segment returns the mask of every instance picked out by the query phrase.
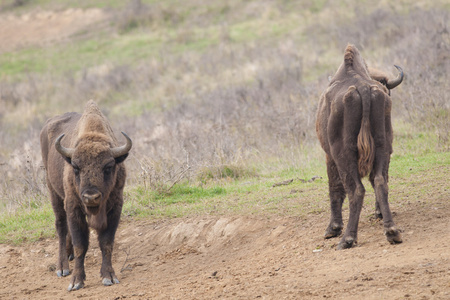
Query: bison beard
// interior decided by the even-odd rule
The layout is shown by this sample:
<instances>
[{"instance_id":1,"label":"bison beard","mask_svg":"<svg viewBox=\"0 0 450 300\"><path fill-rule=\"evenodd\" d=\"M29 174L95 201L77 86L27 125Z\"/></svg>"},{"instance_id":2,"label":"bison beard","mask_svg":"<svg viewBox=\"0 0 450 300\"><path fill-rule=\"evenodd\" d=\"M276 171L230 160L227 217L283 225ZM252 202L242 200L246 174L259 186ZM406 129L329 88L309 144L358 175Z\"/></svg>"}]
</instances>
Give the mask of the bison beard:
<instances>
[{"instance_id":1,"label":"bison beard","mask_svg":"<svg viewBox=\"0 0 450 300\"><path fill-rule=\"evenodd\" d=\"M401 236L393 221L388 202L388 169L392 150L391 101L388 91L399 85L403 79L403 71L396 66L400 73L397 78L391 80L382 72L368 68L357 48L352 45L348 45L344 54L344 61L330 82L326 91L322 94L318 107L316 125L316 130L320 143L326 154L331 210L331 219L324 238L329 238L339 236L343 230L342 207L344 199L348 195L350 207L349 221L345 232L338 245L338 249L350 248L357 240L357 230L365 192L361 179L367 175L375 191L376 197L376 213L383 218L386 237L391 244L402 242Z\"/></svg>"},{"instance_id":2,"label":"bison beard","mask_svg":"<svg viewBox=\"0 0 450 300\"><path fill-rule=\"evenodd\" d=\"M107 120L93 101L89 101L83 114L69 113L49 119L44 126L40 134L42 155L47 175L47 183L56 220L55 225L59 240L59 255L57 267L57 272L58 277L69 275L69 258L74 258L75 264L68 290L76 290L83 287L85 278L84 261L89 242L89 226L97 231L99 244L102 254L102 263L100 274L103 285L111 285L119 282L112 267L111 259L115 235L119 222L123 203L123 192L126 176L126 171L123 162L127 157L132 145L131 141L127 135L123 133L127 141L125 145L119 146L110 126ZM69 145L67 149L62 143Z\"/></svg>"}]
</instances>

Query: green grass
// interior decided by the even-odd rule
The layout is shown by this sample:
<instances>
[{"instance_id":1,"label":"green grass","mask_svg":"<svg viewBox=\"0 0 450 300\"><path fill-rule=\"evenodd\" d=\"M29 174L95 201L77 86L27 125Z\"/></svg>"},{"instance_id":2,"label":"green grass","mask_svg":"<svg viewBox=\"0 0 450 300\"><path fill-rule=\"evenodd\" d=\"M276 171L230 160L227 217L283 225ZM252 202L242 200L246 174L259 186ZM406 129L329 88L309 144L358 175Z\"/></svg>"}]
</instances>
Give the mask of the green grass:
<instances>
[{"instance_id":1,"label":"green grass","mask_svg":"<svg viewBox=\"0 0 450 300\"><path fill-rule=\"evenodd\" d=\"M28 73L42 73L63 74L68 71L79 71L92 66L100 66L112 62L116 65L127 62L133 64L158 52L161 48L165 41L156 35L150 34L131 34L121 38L101 37L64 44L46 48L34 47L7 53L3 53L0 57L0 76L6 76L14 78L24 76Z\"/></svg>"},{"instance_id":2,"label":"green grass","mask_svg":"<svg viewBox=\"0 0 450 300\"><path fill-rule=\"evenodd\" d=\"M124 64L135 66L145 59L152 57L158 57L158 53L165 52L177 54L193 51L200 54L207 49L214 47L220 42L221 27L216 25L201 27L192 26L185 28L180 25L175 27L142 28L138 26L118 36L107 31L101 30L96 32L94 36L83 37L85 31L74 35L74 40L69 42L52 44L44 47L32 46L16 51L3 53L0 57L0 78L21 78L28 73L41 73L62 74L80 71L93 66L101 66L105 64L119 65ZM287 33L299 25L293 17L282 20L254 20L238 22L230 25L229 34L231 40L237 43L247 43L259 39L270 39Z\"/></svg>"},{"instance_id":3,"label":"green grass","mask_svg":"<svg viewBox=\"0 0 450 300\"><path fill-rule=\"evenodd\" d=\"M19 244L23 242L31 242L36 241L42 238L53 237L55 236L54 224L55 219L51 205L48 203L38 207L33 207L18 209L13 214L0 213L0 243Z\"/></svg>"}]
</instances>

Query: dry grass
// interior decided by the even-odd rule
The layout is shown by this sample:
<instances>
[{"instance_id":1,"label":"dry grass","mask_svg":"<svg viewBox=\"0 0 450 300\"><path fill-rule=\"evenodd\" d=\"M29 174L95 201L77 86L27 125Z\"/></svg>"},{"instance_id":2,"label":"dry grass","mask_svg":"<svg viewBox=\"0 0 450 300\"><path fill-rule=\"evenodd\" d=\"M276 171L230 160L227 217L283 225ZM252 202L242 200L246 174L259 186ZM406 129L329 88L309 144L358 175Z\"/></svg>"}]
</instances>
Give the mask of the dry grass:
<instances>
[{"instance_id":1,"label":"dry grass","mask_svg":"<svg viewBox=\"0 0 450 300\"><path fill-rule=\"evenodd\" d=\"M39 131L46 118L67 111L81 111L87 99L95 99L118 131L125 131L133 138L134 146L128 164L130 168L129 185L143 185L151 189L168 189L181 180L212 180L224 177L240 178L292 168L300 169L308 165L309 161L321 158L322 153L317 145L314 126L317 100L327 84L327 77L333 73L341 62L343 50L348 41L359 46L369 65L393 72L393 63L401 65L407 74L404 83L392 93L394 103L393 118L404 122L417 131L429 132L438 137L437 151L449 151L450 103L448 98L450 66L450 30L448 23L450 9L444 1L435 3L433 7L425 2L408 1L392 4L388 1L362 5L357 1L260 1L233 1L221 4L192 0L143 4L139 1L131 1L123 7L109 10L111 20L109 28L74 37L74 41L46 45L55 55L55 66L13 75L0 75L0 165L1 203L9 207L45 198L38 140ZM101 39L96 50L90 51L91 39ZM67 70L64 62L64 51L72 56ZM46 51L31 47L29 51L39 56ZM67 50L84 44L79 53Z\"/></svg>"}]
</instances>

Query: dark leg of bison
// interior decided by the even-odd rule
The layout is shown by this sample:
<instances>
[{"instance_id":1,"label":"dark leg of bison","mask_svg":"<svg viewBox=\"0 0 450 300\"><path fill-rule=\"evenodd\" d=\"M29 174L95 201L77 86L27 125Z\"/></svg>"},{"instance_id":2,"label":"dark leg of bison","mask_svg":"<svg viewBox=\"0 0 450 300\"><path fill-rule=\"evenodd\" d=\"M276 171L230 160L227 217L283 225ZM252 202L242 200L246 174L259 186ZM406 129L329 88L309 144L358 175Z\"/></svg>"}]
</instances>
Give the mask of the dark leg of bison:
<instances>
[{"instance_id":1,"label":"dark leg of bison","mask_svg":"<svg viewBox=\"0 0 450 300\"><path fill-rule=\"evenodd\" d=\"M347 113L350 115L362 115L362 101L359 90L357 91L355 87L351 85L344 97L343 108L335 107L336 111L343 111L343 115L337 114L331 114L328 124L329 131L335 128L342 128L342 132L329 136L331 155L335 160L341 181L344 187L349 200L349 208L350 212L349 219L345 232L336 249L344 249L352 247L357 240L357 234L358 226L365 190L360 178L358 170L358 154L355 148L357 144L357 136L361 126L361 119L355 118L346 118Z\"/></svg>"},{"instance_id":2,"label":"dark leg of bison","mask_svg":"<svg viewBox=\"0 0 450 300\"><path fill-rule=\"evenodd\" d=\"M66 251L69 261L72 261L74 258L74 252L73 248L71 235L70 232L67 234L66 241Z\"/></svg>"},{"instance_id":3,"label":"dark leg of bison","mask_svg":"<svg viewBox=\"0 0 450 300\"><path fill-rule=\"evenodd\" d=\"M88 249L89 241L89 234L88 225L86 221L86 217L79 207L74 207L69 216L69 226L72 237L73 248L74 252L74 259L75 265L73 270L72 277L70 283L68 287L68 291L78 290L84 287L84 281L86 277L84 267L84 262L86 253Z\"/></svg>"},{"instance_id":4,"label":"dark leg of bison","mask_svg":"<svg viewBox=\"0 0 450 300\"><path fill-rule=\"evenodd\" d=\"M365 189L361 182L358 175L353 176L344 173L343 177L345 178L344 183L348 194L349 202L349 219L346 230L342 238L337 247L338 250L342 249L351 248L357 240L357 235L359 220L365 193Z\"/></svg>"},{"instance_id":5,"label":"dark leg of bison","mask_svg":"<svg viewBox=\"0 0 450 300\"><path fill-rule=\"evenodd\" d=\"M400 243L402 242L401 235L393 220L388 201L388 172L390 160L390 144L386 142L388 135L392 135L392 131L390 125L390 121L382 111L378 112L373 113L371 122L378 124L384 124L385 126L384 130L380 130L373 132L376 150L375 151L375 158L372 172L370 175L370 179L375 191L376 201L379 207L379 210L383 218L385 232L387 239L391 244ZM371 96L373 102L384 102L384 106L390 106L390 101L387 96L376 88L372 87Z\"/></svg>"},{"instance_id":6,"label":"dark leg of bison","mask_svg":"<svg viewBox=\"0 0 450 300\"><path fill-rule=\"evenodd\" d=\"M56 269L56 273L58 277L64 276L68 276L70 272L69 269L68 254L66 249L67 245L66 242L66 238L69 234L68 233L67 217L64 208L64 201L50 188L49 188L52 206L55 216L55 225L58 236L59 242L58 260ZM52 185L48 184L49 187Z\"/></svg>"},{"instance_id":7,"label":"dark leg of bison","mask_svg":"<svg viewBox=\"0 0 450 300\"><path fill-rule=\"evenodd\" d=\"M357 241L358 231L359 218L361 214L361 210L365 195L366 191L360 180L355 181L357 182L351 182L347 183L348 188L349 192L348 195L350 207L350 214L348 220L347 228L344 235L338 245L337 249L342 249L351 248L356 241Z\"/></svg>"},{"instance_id":8,"label":"dark leg of bison","mask_svg":"<svg viewBox=\"0 0 450 300\"><path fill-rule=\"evenodd\" d=\"M375 206L375 214L374 214L376 218L382 220L383 218L383 216L381 210L380 205L378 201L380 199L376 199ZM375 192L375 186L374 179L375 175L374 172L371 172L369 179L372 186Z\"/></svg>"},{"instance_id":9,"label":"dark leg of bison","mask_svg":"<svg viewBox=\"0 0 450 300\"><path fill-rule=\"evenodd\" d=\"M100 272L100 277L101 275L103 285L108 286L119 283L119 281L115 274L114 270L112 266L112 255L114 243L115 234L119 223L121 211L121 204L112 209L108 214L108 223L107 228L103 231L98 233L98 239L99 243L102 253L102 264Z\"/></svg>"},{"instance_id":10,"label":"dark leg of bison","mask_svg":"<svg viewBox=\"0 0 450 300\"><path fill-rule=\"evenodd\" d=\"M341 234L343 226L342 211L342 205L346 195L344 187L342 183L335 163L332 159L327 156L327 170L329 182L329 193L331 209L331 215L330 222L326 230L325 237L326 239L339 236Z\"/></svg>"},{"instance_id":11,"label":"dark leg of bison","mask_svg":"<svg viewBox=\"0 0 450 300\"><path fill-rule=\"evenodd\" d=\"M391 244L399 243L403 242L402 241L401 235L398 229L397 229L393 220L388 201L388 192L387 185L386 181L383 176L375 176L374 181L374 186L377 203L379 203L381 213L383 217L383 221L386 235L387 239Z\"/></svg>"},{"instance_id":12,"label":"dark leg of bison","mask_svg":"<svg viewBox=\"0 0 450 300\"><path fill-rule=\"evenodd\" d=\"M378 202L379 201L376 201L375 208L375 217L378 219L383 219L383 216L381 212L380 206ZM375 189L374 183L372 181L372 187Z\"/></svg>"},{"instance_id":13,"label":"dark leg of bison","mask_svg":"<svg viewBox=\"0 0 450 300\"><path fill-rule=\"evenodd\" d=\"M377 203L379 207L380 213L383 218L385 233L387 240L392 244L401 243L402 239L401 234L395 225L389 205L388 198L387 167L386 166L389 162L379 165L377 159L381 160L383 158L379 158L376 155L375 168L373 171L374 176L371 173L371 182L374 188ZM385 169L381 172L380 169Z\"/></svg>"}]
</instances>

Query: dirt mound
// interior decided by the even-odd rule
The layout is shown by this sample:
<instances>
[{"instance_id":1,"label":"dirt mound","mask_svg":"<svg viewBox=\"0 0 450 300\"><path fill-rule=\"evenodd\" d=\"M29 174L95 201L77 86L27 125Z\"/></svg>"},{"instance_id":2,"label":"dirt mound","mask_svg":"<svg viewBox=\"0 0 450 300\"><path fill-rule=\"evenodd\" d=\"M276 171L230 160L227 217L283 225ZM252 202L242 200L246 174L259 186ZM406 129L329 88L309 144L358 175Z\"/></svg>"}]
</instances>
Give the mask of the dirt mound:
<instances>
[{"instance_id":1,"label":"dirt mound","mask_svg":"<svg viewBox=\"0 0 450 300\"><path fill-rule=\"evenodd\" d=\"M87 280L85 288L71 293L66 291L70 278L57 279L54 270L57 246L56 240L47 240L22 247L0 245L0 276L3 280L0 289L0 298L36 299L41 298L135 299L202 299L223 298L250 299L255 298L316 299L448 299L450 295L450 242L447 235L450 224L450 203L447 198L428 204L419 202L393 207L397 224L403 229L404 243L393 246L388 244L382 233L382 224L370 217L369 209L363 212L360 225L359 243L354 249L335 251L336 239L326 240L322 238L328 219L327 213L311 216L306 219L293 218L243 217L203 217L167 220L156 222L126 222L121 224L117 233L115 251L113 259L114 267L121 283L110 287L102 287L99 275L101 253L93 233L86 261Z\"/></svg>"},{"instance_id":2,"label":"dirt mound","mask_svg":"<svg viewBox=\"0 0 450 300\"><path fill-rule=\"evenodd\" d=\"M0 41L3 41L0 45L0 53L14 50L18 48L33 45L44 45L47 43L52 42L66 38L94 24L106 19L106 15L101 9L90 9L86 10L76 9L66 9L68 10L55 12L53 11L40 11L24 14L20 16L2 14L0 18Z\"/></svg>"}]
</instances>

